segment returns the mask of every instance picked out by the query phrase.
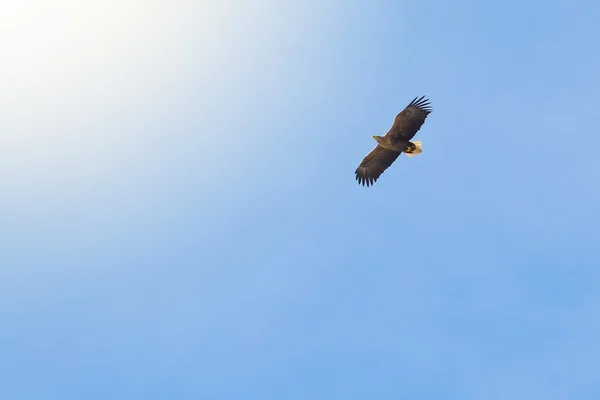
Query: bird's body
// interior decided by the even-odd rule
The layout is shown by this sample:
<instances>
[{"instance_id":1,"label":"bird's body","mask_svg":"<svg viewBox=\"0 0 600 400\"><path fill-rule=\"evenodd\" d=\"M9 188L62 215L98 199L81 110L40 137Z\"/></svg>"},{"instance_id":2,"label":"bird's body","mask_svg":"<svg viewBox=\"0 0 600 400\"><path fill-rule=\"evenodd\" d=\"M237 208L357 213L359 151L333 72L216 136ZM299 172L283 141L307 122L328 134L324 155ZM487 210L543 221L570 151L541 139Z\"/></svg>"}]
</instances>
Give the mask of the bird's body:
<instances>
[{"instance_id":1,"label":"bird's body","mask_svg":"<svg viewBox=\"0 0 600 400\"><path fill-rule=\"evenodd\" d=\"M401 112L397 115L391 128L384 136L380 136L372 135L378 144L363 160L355 172L358 183L364 185L370 186L374 184L380 176L396 159L403 152L411 157L422 152L421 141L412 142L411 140L421 127L431 110L428 99L420 98L416 98Z\"/></svg>"},{"instance_id":2,"label":"bird's body","mask_svg":"<svg viewBox=\"0 0 600 400\"><path fill-rule=\"evenodd\" d=\"M396 138L389 135L382 136L384 137L378 136L373 136L377 141L379 146L383 147L385 149L395 151L400 153L408 149L410 141L404 140L401 138Z\"/></svg>"}]
</instances>

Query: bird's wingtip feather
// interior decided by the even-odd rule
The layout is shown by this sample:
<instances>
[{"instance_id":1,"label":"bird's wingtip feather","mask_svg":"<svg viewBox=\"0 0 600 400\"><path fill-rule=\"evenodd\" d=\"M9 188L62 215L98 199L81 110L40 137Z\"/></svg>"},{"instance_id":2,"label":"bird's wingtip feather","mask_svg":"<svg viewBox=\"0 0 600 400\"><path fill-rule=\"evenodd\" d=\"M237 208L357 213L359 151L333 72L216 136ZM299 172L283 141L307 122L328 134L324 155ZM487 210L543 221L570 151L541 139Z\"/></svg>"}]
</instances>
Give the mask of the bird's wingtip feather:
<instances>
[{"instance_id":1,"label":"bird's wingtip feather","mask_svg":"<svg viewBox=\"0 0 600 400\"><path fill-rule=\"evenodd\" d=\"M416 107L422 109L423 111L430 112L432 111L432 108L430 104L430 100L424 95L419 98L418 96L413 99L409 104L408 107Z\"/></svg>"}]
</instances>

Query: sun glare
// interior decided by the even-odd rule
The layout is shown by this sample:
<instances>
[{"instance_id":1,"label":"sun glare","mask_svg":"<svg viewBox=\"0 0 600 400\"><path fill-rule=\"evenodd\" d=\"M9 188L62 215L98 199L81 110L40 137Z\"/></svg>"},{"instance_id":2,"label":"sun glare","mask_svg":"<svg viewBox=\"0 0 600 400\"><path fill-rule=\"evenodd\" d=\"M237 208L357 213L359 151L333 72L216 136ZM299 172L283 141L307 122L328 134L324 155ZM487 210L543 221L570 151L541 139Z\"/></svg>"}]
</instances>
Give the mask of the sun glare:
<instances>
[{"instance_id":1,"label":"sun glare","mask_svg":"<svg viewBox=\"0 0 600 400\"><path fill-rule=\"evenodd\" d=\"M95 178L109 179L124 164L143 157L145 143L150 139L140 132L143 126L150 125L169 95L193 75L194 63L202 62L202 53L217 45L214 41L223 22L228 8L215 1L150 1L121 0L95 1L65 0L48 1L36 0L2 2L0 9L0 47L3 53L0 68L0 177L12 195L35 195L37 185L54 186L57 182L92 185Z\"/></svg>"}]
</instances>

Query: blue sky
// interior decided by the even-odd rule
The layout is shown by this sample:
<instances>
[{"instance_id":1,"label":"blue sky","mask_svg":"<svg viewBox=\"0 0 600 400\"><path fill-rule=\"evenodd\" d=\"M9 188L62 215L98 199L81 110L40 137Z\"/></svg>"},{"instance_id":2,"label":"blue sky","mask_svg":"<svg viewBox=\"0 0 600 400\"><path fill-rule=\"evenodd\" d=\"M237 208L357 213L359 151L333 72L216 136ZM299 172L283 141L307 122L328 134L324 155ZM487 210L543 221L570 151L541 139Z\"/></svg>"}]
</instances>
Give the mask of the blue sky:
<instances>
[{"instance_id":1,"label":"blue sky","mask_svg":"<svg viewBox=\"0 0 600 400\"><path fill-rule=\"evenodd\" d=\"M32 0L1 6L0 43L5 57L0 70L0 177L2 181L0 242L0 398L4 399L399 399L597 399L600 394L600 323L600 249L598 245L600 161L597 156L598 137L600 5L595 1L503 2L349 2L201 1L145 2L113 0L96 4L58 0L50 5ZM420 94L429 96L434 110L418 135L425 152L411 159L401 156L372 188L359 187L353 178L356 166L375 143L370 135L386 133L398 111Z\"/></svg>"}]
</instances>

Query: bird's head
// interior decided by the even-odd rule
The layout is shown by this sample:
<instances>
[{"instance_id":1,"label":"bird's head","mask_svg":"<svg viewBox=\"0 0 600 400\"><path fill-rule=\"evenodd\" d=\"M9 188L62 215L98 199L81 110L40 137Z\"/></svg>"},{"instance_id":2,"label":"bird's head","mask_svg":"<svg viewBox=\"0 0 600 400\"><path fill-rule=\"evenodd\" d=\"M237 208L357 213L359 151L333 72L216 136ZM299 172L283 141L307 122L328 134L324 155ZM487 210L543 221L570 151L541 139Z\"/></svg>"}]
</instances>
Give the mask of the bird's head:
<instances>
[{"instance_id":1,"label":"bird's head","mask_svg":"<svg viewBox=\"0 0 600 400\"><path fill-rule=\"evenodd\" d=\"M380 143L380 142L383 138L382 136L374 135L371 136L379 143Z\"/></svg>"}]
</instances>

